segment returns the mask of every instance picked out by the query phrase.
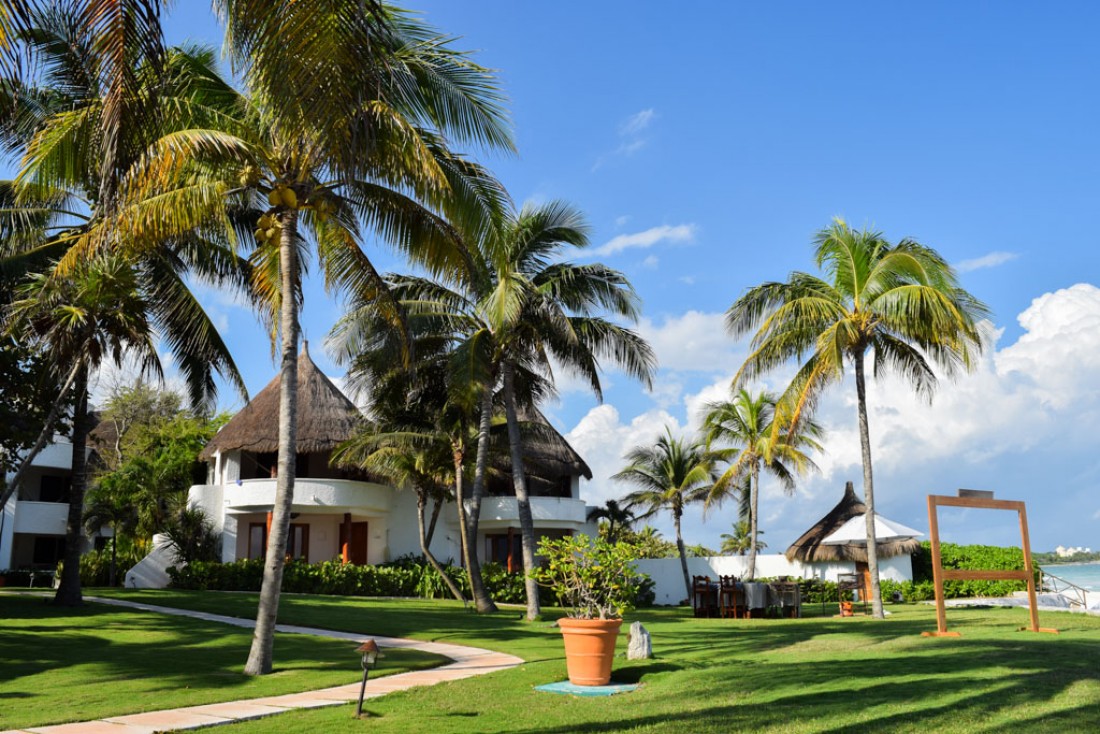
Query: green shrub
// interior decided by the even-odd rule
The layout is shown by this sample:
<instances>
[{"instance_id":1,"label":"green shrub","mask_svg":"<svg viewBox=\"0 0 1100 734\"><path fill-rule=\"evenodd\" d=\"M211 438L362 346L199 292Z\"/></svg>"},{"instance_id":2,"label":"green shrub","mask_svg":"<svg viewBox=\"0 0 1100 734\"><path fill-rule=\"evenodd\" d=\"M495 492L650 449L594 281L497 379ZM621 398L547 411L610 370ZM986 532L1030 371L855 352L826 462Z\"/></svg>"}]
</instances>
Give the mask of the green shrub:
<instances>
[{"instance_id":1,"label":"green shrub","mask_svg":"<svg viewBox=\"0 0 1100 734\"><path fill-rule=\"evenodd\" d=\"M1021 548L978 545L960 545L949 543L940 543L941 558L943 569L976 570L1024 570L1023 554ZM944 585L944 598L994 597L1007 596L1014 592L1027 589L1025 581L948 580ZM927 588L927 599L934 599L934 591L930 542L924 541L912 560L913 566L914 587L924 583ZM913 591L915 596L922 596L924 592Z\"/></svg>"}]
</instances>

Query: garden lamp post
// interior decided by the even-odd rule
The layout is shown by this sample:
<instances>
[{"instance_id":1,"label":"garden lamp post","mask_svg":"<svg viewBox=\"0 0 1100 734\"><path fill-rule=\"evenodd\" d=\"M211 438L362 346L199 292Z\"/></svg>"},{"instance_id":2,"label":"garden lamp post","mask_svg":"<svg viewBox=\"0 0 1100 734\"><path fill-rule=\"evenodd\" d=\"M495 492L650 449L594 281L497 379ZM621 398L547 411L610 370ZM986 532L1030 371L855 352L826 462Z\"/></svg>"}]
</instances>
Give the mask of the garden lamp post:
<instances>
[{"instance_id":1,"label":"garden lamp post","mask_svg":"<svg viewBox=\"0 0 1100 734\"><path fill-rule=\"evenodd\" d=\"M376 663L378 658L382 656L378 646L374 639L367 639L361 646L356 649L356 652L361 654L361 664L363 671L363 677L359 695L357 710L357 718L362 717L363 713L363 703L365 692L365 687L368 679L369 671Z\"/></svg>"}]
</instances>

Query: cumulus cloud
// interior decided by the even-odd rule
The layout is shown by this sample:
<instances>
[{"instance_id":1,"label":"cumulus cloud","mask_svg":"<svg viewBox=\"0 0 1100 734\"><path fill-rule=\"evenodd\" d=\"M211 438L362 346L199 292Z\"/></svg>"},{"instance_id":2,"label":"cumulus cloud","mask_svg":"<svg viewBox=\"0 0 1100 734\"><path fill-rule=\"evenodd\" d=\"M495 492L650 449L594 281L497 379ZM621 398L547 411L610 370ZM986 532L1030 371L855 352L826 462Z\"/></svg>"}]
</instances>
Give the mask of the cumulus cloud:
<instances>
[{"instance_id":1,"label":"cumulus cloud","mask_svg":"<svg viewBox=\"0 0 1100 734\"><path fill-rule=\"evenodd\" d=\"M587 462L593 473L593 480L582 485L582 498L589 504L596 505L603 504L606 500L620 497L630 490L625 486L609 478L625 466L624 455L634 446L652 443L668 426L677 436L683 432L683 428L678 420L667 411L659 409L648 411L623 424L619 412L613 405L603 404L591 409L565 437Z\"/></svg>"},{"instance_id":2,"label":"cumulus cloud","mask_svg":"<svg viewBox=\"0 0 1100 734\"><path fill-rule=\"evenodd\" d=\"M717 372L728 371L740 364L744 356L743 346L737 344L726 334L723 314L696 311L692 310L678 316L668 317L659 323L649 318L642 318L635 329L646 339L656 352L660 368L675 371L688 371Z\"/></svg>"},{"instance_id":3,"label":"cumulus cloud","mask_svg":"<svg viewBox=\"0 0 1100 734\"><path fill-rule=\"evenodd\" d=\"M1017 253L1001 251L995 251L977 258L969 259L960 262L954 266L958 272L963 273L996 267L1019 257Z\"/></svg>"},{"instance_id":4,"label":"cumulus cloud","mask_svg":"<svg viewBox=\"0 0 1100 734\"><path fill-rule=\"evenodd\" d=\"M1035 548L1089 544L1100 512L1100 467L1095 438L1100 431L1100 299L1100 287L1080 284L1038 297L1017 319L1025 332L1012 344L1000 344L1004 332L988 328L988 348L972 374L942 381L931 405L898 378L888 377L869 383L868 396L877 507L884 515L917 528L927 528L926 494L952 494L959 486L995 490L1000 498L1027 500ZM743 357L743 346L730 343L721 329L721 315L692 312L657 325L643 323L643 332L655 345L665 368L657 380L681 381L674 370L711 368L709 383L675 401L672 391L655 390L651 397L657 407L625 420L612 406L600 406L585 416L569 436L583 456L593 451L594 493L600 501L624 493L606 480L620 465L612 460L633 445L651 440L666 422L684 433L697 430L705 404L728 396L730 378ZM817 419L826 426L825 452L816 458L821 472L801 480L795 497L787 497L767 478L762 484L761 517L765 519L769 552L780 552L839 500L846 479L863 486L853 380L829 387L818 407ZM974 513L946 519L942 524L954 542L1019 543L1013 524ZM704 525L698 512L684 517L686 541L715 545L732 520L732 509L713 513ZM668 536L671 526L665 517L654 522ZM769 389L781 388L786 375L775 375Z\"/></svg>"},{"instance_id":5,"label":"cumulus cloud","mask_svg":"<svg viewBox=\"0 0 1100 734\"><path fill-rule=\"evenodd\" d=\"M655 227L636 233L617 235L602 246L587 251L591 257L604 257L616 254L628 249L646 249L663 242L682 243L692 242L697 227L693 224L682 224L673 226L663 225Z\"/></svg>"}]
</instances>

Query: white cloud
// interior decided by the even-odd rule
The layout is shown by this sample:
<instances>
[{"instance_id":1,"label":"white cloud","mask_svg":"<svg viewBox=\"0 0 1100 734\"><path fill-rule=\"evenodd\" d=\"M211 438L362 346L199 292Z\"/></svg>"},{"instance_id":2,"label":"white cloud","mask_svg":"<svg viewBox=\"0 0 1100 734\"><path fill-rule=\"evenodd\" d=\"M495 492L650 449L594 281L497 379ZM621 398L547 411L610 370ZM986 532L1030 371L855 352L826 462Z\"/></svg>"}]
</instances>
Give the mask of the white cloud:
<instances>
[{"instance_id":1,"label":"white cloud","mask_svg":"<svg viewBox=\"0 0 1100 734\"><path fill-rule=\"evenodd\" d=\"M984 269L993 268L1018 258L1019 254L1003 251L995 251L983 256L976 258L964 260L955 265L955 268L958 272L963 273Z\"/></svg>"},{"instance_id":2,"label":"white cloud","mask_svg":"<svg viewBox=\"0 0 1100 734\"><path fill-rule=\"evenodd\" d=\"M635 330L647 340L656 352L660 368L681 371L723 372L740 365L745 353L726 333L723 314L701 312L692 310L679 316L669 317L659 324L643 316Z\"/></svg>"},{"instance_id":3,"label":"white cloud","mask_svg":"<svg viewBox=\"0 0 1100 734\"><path fill-rule=\"evenodd\" d=\"M565 437L585 460L593 471L593 480L582 485L582 497L588 504L599 505L610 499L618 498L630 490L624 485L613 481L609 478L625 466L624 456L632 447L653 443L664 431L667 425L677 436L683 430L676 418L665 410L652 410L635 417L627 424L622 423L617 408L605 403L590 410Z\"/></svg>"},{"instance_id":4,"label":"white cloud","mask_svg":"<svg viewBox=\"0 0 1100 734\"><path fill-rule=\"evenodd\" d=\"M639 111L625 120L620 127L619 132L620 136L629 136L636 135L646 129L653 120L655 113L653 107Z\"/></svg>"},{"instance_id":5,"label":"white cloud","mask_svg":"<svg viewBox=\"0 0 1100 734\"><path fill-rule=\"evenodd\" d=\"M621 215L615 219L614 223L616 228L621 228L627 224L631 220L631 216L627 215Z\"/></svg>"},{"instance_id":6,"label":"white cloud","mask_svg":"<svg viewBox=\"0 0 1100 734\"><path fill-rule=\"evenodd\" d=\"M647 145L651 139L645 134L656 114L654 108L648 108L640 111L630 116L619 125L617 132L620 142L618 146L610 152L599 155L590 170L594 172L599 169L614 157L624 158L632 156Z\"/></svg>"},{"instance_id":7,"label":"white cloud","mask_svg":"<svg viewBox=\"0 0 1100 734\"><path fill-rule=\"evenodd\" d=\"M659 263L659 258L654 255L649 255L643 260L641 264L643 268L650 269L656 269Z\"/></svg>"},{"instance_id":8,"label":"white cloud","mask_svg":"<svg viewBox=\"0 0 1100 734\"><path fill-rule=\"evenodd\" d=\"M1034 548L1045 549L1058 545L1094 545L1100 463L1095 446L1100 429L1100 307L1100 287L1080 284L1038 297L1018 318L1025 333L1012 344L999 345L1003 333L989 328L989 345L972 374L941 381L932 404L917 397L906 383L892 376L868 383L868 397L877 507L886 516L919 529L927 529L926 494L952 494L959 486L994 490L1000 498L1026 500ZM743 358L744 345L730 343L721 327L721 315L690 312L658 326L645 322L642 331L657 349L664 367L684 372L662 370L651 398L658 406L625 423L612 406L602 406L589 413L568 436L583 456L614 457L641 441L651 440L666 422L685 432L697 429L704 404L727 396L731 376ZM772 480L763 480L761 506L770 552L780 552L838 501L846 479L863 487L854 387L851 378L829 388L818 406L817 419L826 426L825 453L816 459L822 471L800 481L795 498L785 497ZM995 517L973 515L944 522L946 540L1006 545L1020 542L1012 523L1002 523ZM685 516L685 541L716 545L733 512L725 508L707 518L705 526L697 513ZM685 372L704 365L711 367L713 380L680 399L682 410L676 418L675 397ZM602 457L592 463L599 500L623 495L622 488L609 486L607 471L619 465ZM787 375L776 374L767 388L780 389ZM667 518L653 523L669 536Z\"/></svg>"},{"instance_id":9,"label":"white cloud","mask_svg":"<svg viewBox=\"0 0 1100 734\"><path fill-rule=\"evenodd\" d=\"M628 234L617 235L602 246L588 251L590 256L597 257L613 255L628 249L637 248L642 249L649 248L661 242L686 243L693 240L696 229L695 224L662 225L639 232Z\"/></svg>"}]
</instances>

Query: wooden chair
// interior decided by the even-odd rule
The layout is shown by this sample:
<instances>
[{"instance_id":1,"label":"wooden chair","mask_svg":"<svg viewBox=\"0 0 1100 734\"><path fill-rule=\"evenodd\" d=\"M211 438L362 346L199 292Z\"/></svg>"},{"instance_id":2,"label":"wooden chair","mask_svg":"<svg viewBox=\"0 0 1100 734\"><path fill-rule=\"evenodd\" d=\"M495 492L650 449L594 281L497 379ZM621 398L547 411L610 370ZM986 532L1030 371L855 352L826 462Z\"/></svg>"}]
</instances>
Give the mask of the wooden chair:
<instances>
[{"instance_id":1,"label":"wooden chair","mask_svg":"<svg viewBox=\"0 0 1100 734\"><path fill-rule=\"evenodd\" d=\"M837 582L838 599L842 604L845 600L845 593L850 591L853 605L857 600L861 601L866 612L866 600L860 600L858 599L859 593L862 588L862 583L858 574L839 574Z\"/></svg>"},{"instance_id":2,"label":"wooden chair","mask_svg":"<svg viewBox=\"0 0 1100 734\"><path fill-rule=\"evenodd\" d=\"M798 581L789 581L783 580L772 584L778 598L780 614L790 618L801 618L801 595Z\"/></svg>"},{"instance_id":3,"label":"wooden chair","mask_svg":"<svg viewBox=\"0 0 1100 734\"><path fill-rule=\"evenodd\" d=\"M745 613L744 594L737 586L737 576L719 576L719 608L720 616L724 618L737 618Z\"/></svg>"},{"instance_id":4,"label":"wooden chair","mask_svg":"<svg viewBox=\"0 0 1100 734\"><path fill-rule=\"evenodd\" d=\"M692 581L692 596L693 612L695 617L708 617L713 616L714 607L713 598L713 590L708 576L693 576Z\"/></svg>"}]
</instances>

